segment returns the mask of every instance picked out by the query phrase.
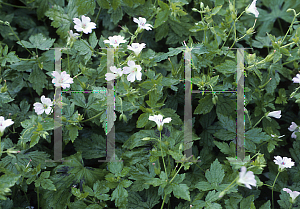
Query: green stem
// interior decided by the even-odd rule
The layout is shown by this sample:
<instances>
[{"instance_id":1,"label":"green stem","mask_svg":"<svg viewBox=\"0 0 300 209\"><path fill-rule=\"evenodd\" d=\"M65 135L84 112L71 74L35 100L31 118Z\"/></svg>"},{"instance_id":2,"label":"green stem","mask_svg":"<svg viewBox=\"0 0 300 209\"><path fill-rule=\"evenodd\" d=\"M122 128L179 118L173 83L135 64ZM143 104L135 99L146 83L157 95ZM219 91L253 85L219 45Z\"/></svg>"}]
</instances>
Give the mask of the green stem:
<instances>
[{"instance_id":1,"label":"green stem","mask_svg":"<svg viewBox=\"0 0 300 209\"><path fill-rule=\"evenodd\" d=\"M94 22L95 24L98 19L101 11L101 7L100 7Z\"/></svg>"},{"instance_id":2,"label":"green stem","mask_svg":"<svg viewBox=\"0 0 300 209\"><path fill-rule=\"evenodd\" d=\"M33 100L34 100L31 89L28 84L26 80L26 84L29 89L29 91Z\"/></svg>"},{"instance_id":3,"label":"green stem","mask_svg":"<svg viewBox=\"0 0 300 209\"><path fill-rule=\"evenodd\" d=\"M1 1L1 4L13 7L20 8L28 9L29 7L31 10L31 7L23 6L14 5Z\"/></svg>"},{"instance_id":4,"label":"green stem","mask_svg":"<svg viewBox=\"0 0 300 209\"><path fill-rule=\"evenodd\" d=\"M104 111L100 112L100 113L96 115L91 118L84 121L80 121L83 122L81 123L89 121L101 115L101 113L102 115ZM72 120L72 122L73 122L73 121ZM77 120L77 122L78 122L78 121Z\"/></svg>"},{"instance_id":5,"label":"green stem","mask_svg":"<svg viewBox=\"0 0 300 209\"><path fill-rule=\"evenodd\" d=\"M285 39L291 28L295 20L296 16L294 16L293 20L288 30L283 39L281 43L283 43Z\"/></svg>"},{"instance_id":6,"label":"green stem","mask_svg":"<svg viewBox=\"0 0 300 209\"><path fill-rule=\"evenodd\" d=\"M292 44L296 44L293 42L290 43L280 47L281 48L283 48Z\"/></svg>"},{"instance_id":7,"label":"green stem","mask_svg":"<svg viewBox=\"0 0 300 209\"><path fill-rule=\"evenodd\" d=\"M249 120L250 126L251 128L252 126L252 125L248 111L246 114L247 114Z\"/></svg>"},{"instance_id":8,"label":"green stem","mask_svg":"<svg viewBox=\"0 0 300 209\"><path fill-rule=\"evenodd\" d=\"M178 174L180 170L183 166L183 165L182 163L180 167L174 176L170 181L169 183L171 183L176 176Z\"/></svg>"},{"instance_id":9,"label":"green stem","mask_svg":"<svg viewBox=\"0 0 300 209\"><path fill-rule=\"evenodd\" d=\"M250 129L252 129L260 123L260 121L266 116L264 116Z\"/></svg>"},{"instance_id":10,"label":"green stem","mask_svg":"<svg viewBox=\"0 0 300 209\"><path fill-rule=\"evenodd\" d=\"M14 35L26 50L33 56L35 55L31 54L33 53L29 51L21 41L17 35L15 33L10 25L10 23L9 22L5 22L8 23L6 25L10 27L11 30ZM3 3L2 1L1 3Z\"/></svg>"},{"instance_id":11,"label":"green stem","mask_svg":"<svg viewBox=\"0 0 300 209\"><path fill-rule=\"evenodd\" d=\"M165 172L168 179L168 177L166 167L164 160L163 153L162 152L161 139L161 130L160 133L160 146L162 158L164 166Z\"/></svg>"},{"instance_id":12,"label":"green stem","mask_svg":"<svg viewBox=\"0 0 300 209\"><path fill-rule=\"evenodd\" d=\"M272 203L273 209L274 209L274 205L273 192L274 186L278 177L280 173L279 171L273 183L272 188Z\"/></svg>"},{"instance_id":13,"label":"green stem","mask_svg":"<svg viewBox=\"0 0 300 209\"><path fill-rule=\"evenodd\" d=\"M236 20L235 20L233 25L230 30L227 38L223 44L221 48L223 47L228 39L231 32L233 28L234 26L235 28L235 24L240 17L242 16L245 11L244 10ZM226 53L226 55L225 58L227 55Z\"/></svg>"},{"instance_id":14,"label":"green stem","mask_svg":"<svg viewBox=\"0 0 300 209\"><path fill-rule=\"evenodd\" d=\"M277 20L277 21L279 25L281 33L284 34L281 23L278 17Z\"/></svg>"},{"instance_id":15,"label":"green stem","mask_svg":"<svg viewBox=\"0 0 300 209\"><path fill-rule=\"evenodd\" d=\"M163 209L164 204L166 196L166 194L165 194L162 205L161 204L161 209Z\"/></svg>"}]
</instances>

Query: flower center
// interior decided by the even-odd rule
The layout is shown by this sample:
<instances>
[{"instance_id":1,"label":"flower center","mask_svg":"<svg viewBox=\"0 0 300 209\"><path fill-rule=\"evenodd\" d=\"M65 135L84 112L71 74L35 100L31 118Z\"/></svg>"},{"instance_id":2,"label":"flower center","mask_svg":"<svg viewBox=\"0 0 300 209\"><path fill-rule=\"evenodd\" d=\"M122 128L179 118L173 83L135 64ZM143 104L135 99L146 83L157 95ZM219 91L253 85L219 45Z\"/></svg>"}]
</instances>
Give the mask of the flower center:
<instances>
[{"instance_id":1,"label":"flower center","mask_svg":"<svg viewBox=\"0 0 300 209\"><path fill-rule=\"evenodd\" d=\"M113 41L116 43L114 44L118 44L117 40Z\"/></svg>"},{"instance_id":2,"label":"flower center","mask_svg":"<svg viewBox=\"0 0 300 209\"><path fill-rule=\"evenodd\" d=\"M46 104L43 105L45 110L46 109L47 109L48 106Z\"/></svg>"},{"instance_id":3,"label":"flower center","mask_svg":"<svg viewBox=\"0 0 300 209\"><path fill-rule=\"evenodd\" d=\"M82 28L85 29L86 28L86 24L82 24Z\"/></svg>"},{"instance_id":4,"label":"flower center","mask_svg":"<svg viewBox=\"0 0 300 209\"><path fill-rule=\"evenodd\" d=\"M280 164L285 165L285 163L283 162Z\"/></svg>"},{"instance_id":5,"label":"flower center","mask_svg":"<svg viewBox=\"0 0 300 209\"><path fill-rule=\"evenodd\" d=\"M0 126L2 126L2 123L0 123Z\"/></svg>"}]
</instances>

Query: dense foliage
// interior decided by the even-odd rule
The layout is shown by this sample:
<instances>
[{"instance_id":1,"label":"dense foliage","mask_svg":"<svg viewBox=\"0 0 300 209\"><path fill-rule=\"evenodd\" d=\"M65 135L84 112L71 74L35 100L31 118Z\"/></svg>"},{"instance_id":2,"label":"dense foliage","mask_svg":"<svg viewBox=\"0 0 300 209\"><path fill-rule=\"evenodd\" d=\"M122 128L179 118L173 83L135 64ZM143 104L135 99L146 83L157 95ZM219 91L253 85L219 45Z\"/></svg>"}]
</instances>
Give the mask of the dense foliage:
<instances>
[{"instance_id":1,"label":"dense foliage","mask_svg":"<svg viewBox=\"0 0 300 209\"><path fill-rule=\"evenodd\" d=\"M299 104L300 100L299 86L300 32L300 0L230 0L109 0L0 0L0 202L0 208L8 209L15 208L71 209L114 208L143 209L158 208L179 209L218 208L235 209L300 208L299 192L300 164ZM237 48L244 48L245 105L245 159L236 159L237 75ZM203 91L192 95L192 143L184 143L184 125L186 50L191 52L191 71L192 89ZM107 155L107 135L112 129L107 119L109 109L106 95L95 91L106 92L109 82L114 83L114 95L115 159L110 162L103 162ZM62 157L69 162L44 162L54 160L54 129L62 126ZM61 48L61 74L55 72L55 48ZM55 124L54 115L58 105L62 110L62 124ZM62 101L53 100L57 87L62 89ZM113 63L109 62L109 48L114 48ZM192 156L184 156L184 151L192 147ZM67 93L63 91L79 91L79 93ZM200 162L190 162L186 159L192 159Z\"/></svg>"}]
</instances>

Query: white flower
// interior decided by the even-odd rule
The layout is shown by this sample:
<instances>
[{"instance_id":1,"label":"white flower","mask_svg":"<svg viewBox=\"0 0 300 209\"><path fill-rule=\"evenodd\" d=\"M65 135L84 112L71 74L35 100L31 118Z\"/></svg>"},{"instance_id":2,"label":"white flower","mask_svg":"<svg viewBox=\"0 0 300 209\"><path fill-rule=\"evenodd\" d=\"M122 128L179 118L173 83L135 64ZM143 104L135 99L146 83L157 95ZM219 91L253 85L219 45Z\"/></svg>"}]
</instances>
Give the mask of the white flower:
<instances>
[{"instance_id":1,"label":"white flower","mask_svg":"<svg viewBox=\"0 0 300 209\"><path fill-rule=\"evenodd\" d=\"M14 122L10 119L4 120L4 117L2 116L0 116L0 136L2 136L4 132L5 128L13 124Z\"/></svg>"},{"instance_id":2,"label":"white flower","mask_svg":"<svg viewBox=\"0 0 300 209\"><path fill-rule=\"evenodd\" d=\"M256 7L256 1L258 0L253 0L253 1L250 6L249 5L246 9L246 13L250 13L254 14L256 18L258 17L259 13Z\"/></svg>"},{"instance_id":3,"label":"white flower","mask_svg":"<svg viewBox=\"0 0 300 209\"><path fill-rule=\"evenodd\" d=\"M141 80L142 73L141 72L141 66L139 65L135 65L135 62L133 61L128 61L128 63L127 63L129 67L123 67L123 73L126 74L130 74L127 76L127 80L131 82L134 82L136 77L137 80Z\"/></svg>"},{"instance_id":4,"label":"white flower","mask_svg":"<svg viewBox=\"0 0 300 209\"><path fill-rule=\"evenodd\" d=\"M290 160L292 160L291 158L283 157L283 158L280 156L275 156L274 158L276 159L272 161L276 162L274 163L278 165L279 165L279 171L283 171L284 168L292 168L290 167L294 166L295 163Z\"/></svg>"},{"instance_id":5,"label":"white flower","mask_svg":"<svg viewBox=\"0 0 300 209\"><path fill-rule=\"evenodd\" d=\"M300 192L296 191L293 191L287 188L283 188L283 191L285 191L289 194L292 199L292 203L294 203L295 198L300 194Z\"/></svg>"},{"instance_id":6,"label":"white flower","mask_svg":"<svg viewBox=\"0 0 300 209\"><path fill-rule=\"evenodd\" d=\"M146 20L145 18L139 17L139 19L135 18L133 18L133 21L138 24L138 26L139 28L148 30L152 30L153 29L150 27L154 27L150 24L146 24Z\"/></svg>"},{"instance_id":7,"label":"white flower","mask_svg":"<svg viewBox=\"0 0 300 209\"><path fill-rule=\"evenodd\" d=\"M296 77L295 77L291 80L293 80L293 83L300 83L300 74L297 74Z\"/></svg>"},{"instance_id":8,"label":"white flower","mask_svg":"<svg viewBox=\"0 0 300 209\"><path fill-rule=\"evenodd\" d=\"M33 104L35 105L34 106L35 112L39 115L41 115L44 111L47 115L51 112L52 114L53 110L51 106L54 104L52 103L50 98L45 98L44 94L42 97L41 95L41 99L42 103L37 102Z\"/></svg>"},{"instance_id":9,"label":"white flower","mask_svg":"<svg viewBox=\"0 0 300 209\"><path fill-rule=\"evenodd\" d=\"M62 87L64 89L69 88L71 83L73 83L73 79L69 77L71 76L65 72L67 71L63 71L60 75L57 71L53 71L52 74L54 77L54 79L52 79L52 84L53 82L56 87Z\"/></svg>"},{"instance_id":10,"label":"white flower","mask_svg":"<svg viewBox=\"0 0 300 209\"><path fill-rule=\"evenodd\" d=\"M78 33L73 33L73 30L71 30L67 33L69 33L71 39L77 39L79 35Z\"/></svg>"},{"instance_id":11,"label":"white flower","mask_svg":"<svg viewBox=\"0 0 300 209\"><path fill-rule=\"evenodd\" d=\"M276 137L278 136L276 135L271 134L271 137L275 138L278 137L276 138L281 138L285 136L285 135L280 136Z\"/></svg>"},{"instance_id":12,"label":"white flower","mask_svg":"<svg viewBox=\"0 0 300 209\"><path fill-rule=\"evenodd\" d=\"M266 116L273 117L279 119L281 116L281 110L277 111L273 111L271 112Z\"/></svg>"},{"instance_id":13,"label":"white flower","mask_svg":"<svg viewBox=\"0 0 300 209\"><path fill-rule=\"evenodd\" d=\"M296 132L300 132L298 125L294 122L293 121L291 126L290 124L290 128L289 126L288 130L293 132L291 137L296 139L297 137L295 133Z\"/></svg>"},{"instance_id":14,"label":"white flower","mask_svg":"<svg viewBox=\"0 0 300 209\"><path fill-rule=\"evenodd\" d=\"M241 168L241 173L240 171L239 176L238 183L240 183L244 184L247 188L251 189L251 186L249 185L256 186L256 182L255 177L252 171L249 171L246 173L247 170L245 166L244 166L242 167Z\"/></svg>"},{"instance_id":15,"label":"white flower","mask_svg":"<svg viewBox=\"0 0 300 209\"><path fill-rule=\"evenodd\" d=\"M172 119L170 117L166 118L163 120L163 117L160 113L159 115L149 116L149 120L156 122L158 130L161 131L162 131L163 127L164 122L165 123L169 123Z\"/></svg>"},{"instance_id":16,"label":"white flower","mask_svg":"<svg viewBox=\"0 0 300 209\"><path fill-rule=\"evenodd\" d=\"M83 31L85 34L92 33L92 29L95 29L96 28L96 24L90 21L92 20L88 17L85 17L83 14L81 18L82 20L81 22L80 19L76 18L73 18L73 21L76 25L74 27L78 32Z\"/></svg>"},{"instance_id":17,"label":"white flower","mask_svg":"<svg viewBox=\"0 0 300 209\"><path fill-rule=\"evenodd\" d=\"M110 69L110 71L114 72L112 73L107 73L105 74L107 82L108 81L118 78L116 77L121 77L123 74L123 72L121 68L116 68L115 66L111 66Z\"/></svg>"},{"instance_id":18,"label":"white flower","mask_svg":"<svg viewBox=\"0 0 300 209\"><path fill-rule=\"evenodd\" d=\"M111 45L115 48L119 46L120 43L125 43L128 41L124 40L124 37L120 35L119 35L117 36L108 37L109 40L104 40L104 43L107 43Z\"/></svg>"},{"instance_id":19,"label":"white flower","mask_svg":"<svg viewBox=\"0 0 300 209\"><path fill-rule=\"evenodd\" d=\"M131 47L130 45L128 45L128 49L133 51L134 52L136 56L138 56L140 52L141 52L144 47L145 49L146 44L144 43L138 44L140 43L132 43Z\"/></svg>"}]
</instances>

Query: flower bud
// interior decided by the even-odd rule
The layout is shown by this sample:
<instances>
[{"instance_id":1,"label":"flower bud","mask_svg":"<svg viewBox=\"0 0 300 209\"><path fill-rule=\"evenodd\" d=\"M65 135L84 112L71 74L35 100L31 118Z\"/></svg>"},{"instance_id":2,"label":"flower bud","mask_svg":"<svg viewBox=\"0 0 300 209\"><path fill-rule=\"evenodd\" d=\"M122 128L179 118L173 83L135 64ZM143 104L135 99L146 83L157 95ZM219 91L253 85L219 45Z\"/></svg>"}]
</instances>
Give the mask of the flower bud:
<instances>
[{"instance_id":1,"label":"flower bud","mask_svg":"<svg viewBox=\"0 0 300 209\"><path fill-rule=\"evenodd\" d=\"M229 3L229 8L230 12L235 13L235 7L230 1Z\"/></svg>"},{"instance_id":2,"label":"flower bud","mask_svg":"<svg viewBox=\"0 0 300 209\"><path fill-rule=\"evenodd\" d=\"M123 115L123 121L126 122L127 122L127 117L124 113Z\"/></svg>"},{"instance_id":3,"label":"flower bud","mask_svg":"<svg viewBox=\"0 0 300 209\"><path fill-rule=\"evenodd\" d=\"M234 12L232 14L231 12L231 17L234 21L237 17L236 16L236 13Z\"/></svg>"},{"instance_id":4,"label":"flower bud","mask_svg":"<svg viewBox=\"0 0 300 209\"><path fill-rule=\"evenodd\" d=\"M264 60L265 62L269 62L272 61L274 56L275 52L272 53L268 55L267 56Z\"/></svg>"},{"instance_id":5,"label":"flower bud","mask_svg":"<svg viewBox=\"0 0 300 209\"><path fill-rule=\"evenodd\" d=\"M154 170L156 175L160 175L161 172L159 167L158 169L155 165Z\"/></svg>"},{"instance_id":6,"label":"flower bud","mask_svg":"<svg viewBox=\"0 0 300 209\"><path fill-rule=\"evenodd\" d=\"M246 31L247 36L248 35L250 35L254 32L254 28L252 27L250 28Z\"/></svg>"},{"instance_id":7,"label":"flower bud","mask_svg":"<svg viewBox=\"0 0 300 209\"><path fill-rule=\"evenodd\" d=\"M6 84L6 80L5 79L5 84L4 85L0 90L1 93L3 93L7 92L8 89Z\"/></svg>"},{"instance_id":8,"label":"flower bud","mask_svg":"<svg viewBox=\"0 0 300 209\"><path fill-rule=\"evenodd\" d=\"M39 68L42 69L43 69L43 62L39 63L38 64Z\"/></svg>"},{"instance_id":9,"label":"flower bud","mask_svg":"<svg viewBox=\"0 0 300 209\"><path fill-rule=\"evenodd\" d=\"M200 7L203 11L204 6L203 2L200 2Z\"/></svg>"}]
</instances>

